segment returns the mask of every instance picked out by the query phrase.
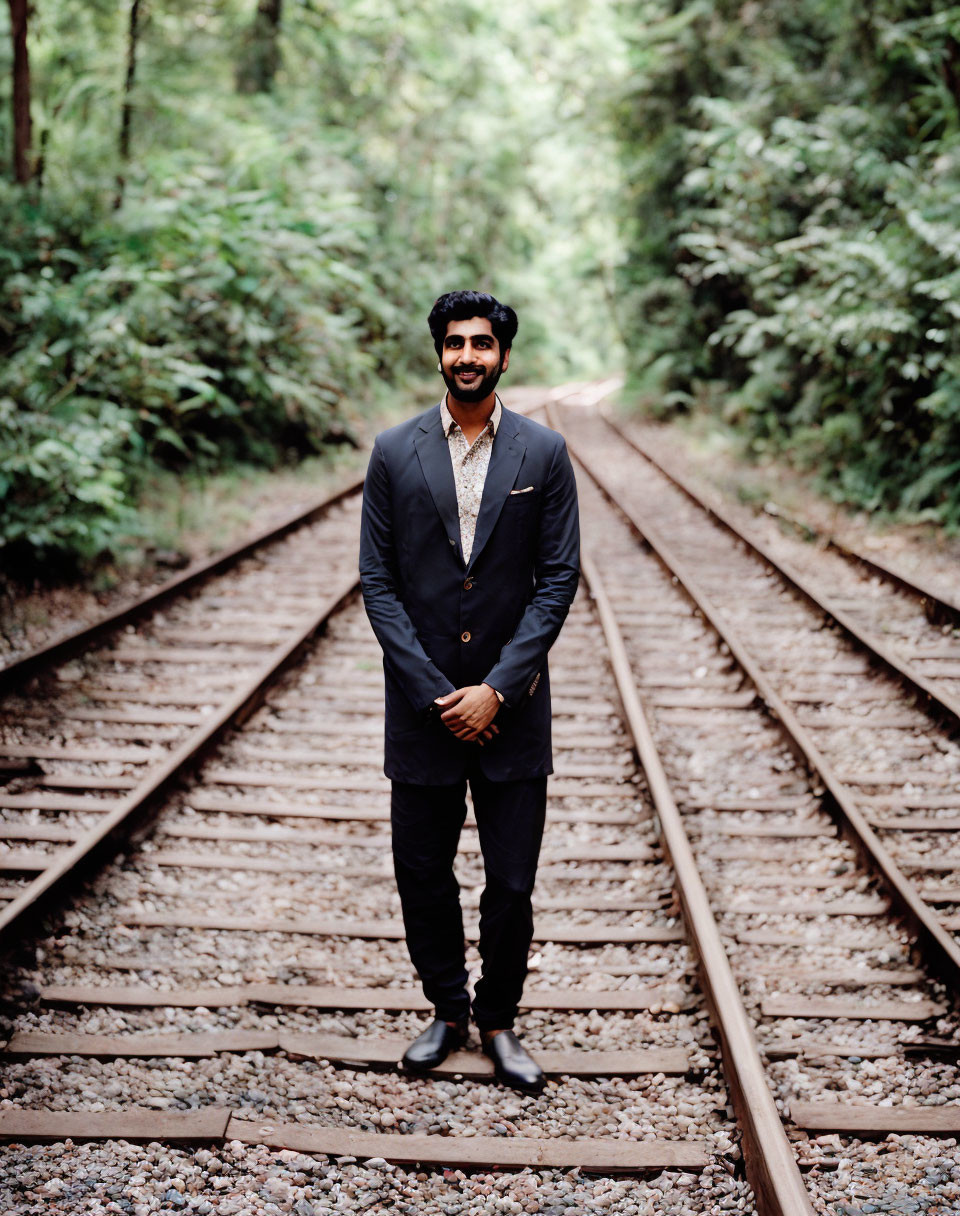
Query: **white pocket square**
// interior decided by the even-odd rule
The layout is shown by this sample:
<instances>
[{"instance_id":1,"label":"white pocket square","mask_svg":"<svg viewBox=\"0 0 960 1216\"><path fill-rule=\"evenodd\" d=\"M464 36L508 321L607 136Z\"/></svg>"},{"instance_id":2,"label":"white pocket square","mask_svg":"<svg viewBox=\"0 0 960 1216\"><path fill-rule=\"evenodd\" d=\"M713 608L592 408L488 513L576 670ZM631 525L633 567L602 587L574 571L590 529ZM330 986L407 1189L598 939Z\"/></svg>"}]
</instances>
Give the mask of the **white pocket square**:
<instances>
[{"instance_id":1,"label":"white pocket square","mask_svg":"<svg viewBox=\"0 0 960 1216\"><path fill-rule=\"evenodd\" d=\"M535 487L531 485L520 489L515 489L510 491L510 495L515 495L522 494L533 491Z\"/></svg>"}]
</instances>

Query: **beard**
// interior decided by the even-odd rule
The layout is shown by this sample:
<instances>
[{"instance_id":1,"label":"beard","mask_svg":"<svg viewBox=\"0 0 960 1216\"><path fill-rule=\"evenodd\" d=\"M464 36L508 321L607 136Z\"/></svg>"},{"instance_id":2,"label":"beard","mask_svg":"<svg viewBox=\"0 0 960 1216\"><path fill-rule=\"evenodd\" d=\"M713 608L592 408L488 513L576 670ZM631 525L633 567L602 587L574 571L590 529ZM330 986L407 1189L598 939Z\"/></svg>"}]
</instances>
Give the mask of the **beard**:
<instances>
[{"instance_id":1,"label":"beard","mask_svg":"<svg viewBox=\"0 0 960 1216\"><path fill-rule=\"evenodd\" d=\"M455 376L447 373L446 369L441 368L441 375L451 396L456 400L466 403L475 403L483 400L493 392L502 374L502 359L500 365L486 376L482 376L472 387L468 388L458 385ZM455 371L474 370L482 370L471 366L462 367L455 365Z\"/></svg>"}]
</instances>

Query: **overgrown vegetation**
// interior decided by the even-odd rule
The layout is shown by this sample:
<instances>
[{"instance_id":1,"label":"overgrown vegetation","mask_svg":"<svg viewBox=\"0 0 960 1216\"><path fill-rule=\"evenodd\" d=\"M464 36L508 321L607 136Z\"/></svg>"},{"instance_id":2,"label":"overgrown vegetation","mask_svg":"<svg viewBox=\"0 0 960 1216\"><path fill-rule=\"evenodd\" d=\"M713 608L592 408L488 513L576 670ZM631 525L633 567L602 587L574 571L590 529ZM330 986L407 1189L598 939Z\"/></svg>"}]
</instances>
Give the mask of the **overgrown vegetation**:
<instances>
[{"instance_id":1,"label":"overgrown vegetation","mask_svg":"<svg viewBox=\"0 0 960 1216\"><path fill-rule=\"evenodd\" d=\"M275 0L131 0L123 5L43 0L29 17L32 145L12 163L28 165L28 179L0 183L0 547L4 564L90 562L117 551L136 527L136 505L145 479L156 469L219 470L241 461L272 466L349 438L351 417L371 398L396 394L432 366L424 318L436 294L455 286L485 286L519 308L523 330L510 375L559 380L602 370L617 356L609 310L615 243L611 206L599 204L616 178L580 64L605 54L613 70L616 39L599 1L545 0L501 14L476 0L431 0L400 8L383 0L279 5ZM0 19L0 82L16 76L8 32ZM12 110L0 93L0 145L14 144Z\"/></svg>"},{"instance_id":2,"label":"overgrown vegetation","mask_svg":"<svg viewBox=\"0 0 960 1216\"><path fill-rule=\"evenodd\" d=\"M661 413L707 407L744 428L756 452L777 451L818 469L833 496L871 508L905 510L960 526L960 177L960 7L891 0L865 6L852 0L781 0L733 5L715 0L646 0L631 6L632 73L618 116L626 175L625 216L632 255L621 280L635 378Z\"/></svg>"}]
</instances>

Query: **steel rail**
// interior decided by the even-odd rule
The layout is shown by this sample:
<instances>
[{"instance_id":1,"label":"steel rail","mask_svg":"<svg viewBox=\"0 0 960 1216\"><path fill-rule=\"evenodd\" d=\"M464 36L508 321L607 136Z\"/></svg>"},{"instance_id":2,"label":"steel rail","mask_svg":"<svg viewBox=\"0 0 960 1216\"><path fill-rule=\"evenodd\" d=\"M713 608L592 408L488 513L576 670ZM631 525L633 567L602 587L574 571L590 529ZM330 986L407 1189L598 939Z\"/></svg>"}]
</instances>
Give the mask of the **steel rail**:
<instances>
[{"instance_id":1,"label":"steel rail","mask_svg":"<svg viewBox=\"0 0 960 1216\"><path fill-rule=\"evenodd\" d=\"M750 679L770 713L781 721L792 749L825 786L825 806L869 867L877 872L897 908L916 937L920 947L952 993L960 992L960 945L940 923L881 841L793 710L777 692L742 638L700 585L694 572L675 554L653 526L641 520L613 494L579 452L569 445L571 453L604 497L624 519L637 539L649 548L728 647L735 660Z\"/></svg>"},{"instance_id":2,"label":"steel rail","mask_svg":"<svg viewBox=\"0 0 960 1216\"><path fill-rule=\"evenodd\" d=\"M960 698L937 688L936 684L918 671L894 649L856 622L851 615L828 595L816 589L803 574L790 568L761 541L746 536L723 508L706 502L685 478L664 466L652 456L605 413L601 412L602 420L621 440L662 474L696 505L770 566L812 606L834 620L846 633L878 660L897 679L914 693L919 693L932 711L948 715L956 724L960 724ZM913 592L923 597L928 594L913 586ZM950 605L943 600L946 609Z\"/></svg>"},{"instance_id":3,"label":"steel rail","mask_svg":"<svg viewBox=\"0 0 960 1216\"><path fill-rule=\"evenodd\" d=\"M772 509L764 508L766 513L789 524L792 528L804 533L827 548L833 549L854 564L860 565L918 599L928 619L933 623L948 623L960 627L960 599L900 571L832 533L824 533L808 521L776 507ZM675 474L656 457L652 457L629 437L625 436L632 445L656 465L661 472L676 483Z\"/></svg>"},{"instance_id":4,"label":"steel rail","mask_svg":"<svg viewBox=\"0 0 960 1216\"><path fill-rule=\"evenodd\" d=\"M268 657L210 720L193 730L162 764L148 773L105 817L61 854L0 912L0 954L8 952L29 918L31 927L35 925L37 913L55 898L63 898L69 887L95 864L101 864L117 853L135 829L142 829L161 796L194 767L228 726L241 721L258 707L267 689L300 655L326 625L331 616L355 596L360 586L358 575L350 575L297 629L295 635L274 647Z\"/></svg>"},{"instance_id":5,"label":"steel rail","mask_svg":"<svg viewBox=\"0 0 960 1216\"><path fill-rule=\"evenodd\" d=\"M197 562L135 599L5 665L0 667L0 693L7 692L41 669L67 660L108 633L147 614L175 595L234 565L264 545L275 542L291 532L317 520L331 508L362 490L363 478L355 478L343 487L305 509L299 508L278 524L273 525L209 558Z\"/></svg>"},{"instance_id":6,"label":"steel rail","mask_svg":"<svg viewBox=\"0 0 960 1216\"><path fill-rule=\"evenodd\" d=\"M593 561L585 555L581 559L582 572L602 626L626 721L656 809L661 843L673 867L687 932L698 961L702 987L711 1009L720 1044L724 1070L742 1133L746 1174L756 1196L761 1216L811 1216L814 1210L767 1081L754 1033L734 976L694 856L636 688L636 683L612 605Z\"/></svg>"}]
</instances>

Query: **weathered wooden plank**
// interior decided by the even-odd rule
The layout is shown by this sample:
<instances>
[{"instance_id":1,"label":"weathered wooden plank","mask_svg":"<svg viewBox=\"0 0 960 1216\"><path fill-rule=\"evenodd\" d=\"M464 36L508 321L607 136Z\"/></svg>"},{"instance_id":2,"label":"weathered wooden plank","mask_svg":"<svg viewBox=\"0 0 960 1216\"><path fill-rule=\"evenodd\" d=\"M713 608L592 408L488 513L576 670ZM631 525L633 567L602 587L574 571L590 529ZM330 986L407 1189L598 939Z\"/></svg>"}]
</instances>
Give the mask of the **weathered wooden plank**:
<instances>
[{"instance_id":1,"label":"weathered wooden plank","mask_svg":"<svg viewBox=\"0 0 960 1216\"><path fill-rule=\"evenodd\" d=\"M892 809L897 810L917 810L926 811L960 809L960 794L930 791L920 795L890 794L876 795L858 794L858 801L862 807L872 810Z\"/></svg>"},{"instance_id":2,"label":"weathered wooden plank","mask_svg":"<svg viewBox=\"0 0 960 1216\"><path fill-rule=\"evenodd\" d=\"M810 714L801 712L799 716L802 725L808 729L839 729L848 730L861 728L870 729L918 729L924 726L926 720L918 714L897 712L873 714L868 716L848 714L843 715L830 713Z\"/></svg>"},{"instance_id":3,"label":"weathered wooden plank","mask_svg":"<svg viewBox=\"0 0 960 1216\"><path fill-rule=\"evenodd\" d=\"M879 830L923 832L955 832L960 831L960 817L939 817L917 815L913 816L870 817L870 822L873 827Z\"/></svg>"},{"instance_id":4,"label":"weathered wooden plank","mask_svg":"<svg viewBox=\"0 0 960 1216\"><path fill-rule=\"evenodd\" d=\"M821 1101L792 1101L790 1105L790 1118L800 1128L813 1131L832 1131L856 1135L919 1134L954 1136L960 1132L960 1103L909 1107L900 1105L883 1107L872 1103Z\"/></svg>"},{"instance_id":5,"label":"weathered wooden plank","mask_svg":"<svg viewBox=\"0 0 960 1216\"><path fill-rule=\"evenodd\" d=\"M52 863L55 857L55 852L47 853L12 850L8 852L0 852L0 871L7 872L20 872L27 873L42 872Z\"/></svg>"},{"instance_id":6,"label":"weathered wooden plank","mask_svg":"<svg viewBox=\"0 0 960 1216\"><path fill-rule=\"evenodd\" d=\"M535 1050L535 1056L546 1075L595 1076L638 1076L660 1072L671 1075L684 1075L689 1069L689 1055L681 1048L654 1048L635 1051L561 1051ZM352 1039L345 1036L280 1031L279 1036L280 1048L291 1055L364 1065L397 1065L409 1043L409 1039ZM494 1074L492 1062L479 1051L459 1051L451 1054L433 1073L440 1075L457 1075L473 1078L491 1078Z\"/></svg>"},{"instance_id":7,"label":"weathered wooden plank","mask_svg":"<svg viewBox=\"0 0 960 1216\"><path fill-rule=\"evenodd\" d=\"M232 870L287 874L314 873L334 874L351 878L393 878L393 869L389 858L385 858L379 866L352 867L339 865L335 861L304 858L250 857L228 854L159 850L155 852L144 851L137 854L137 862L171 867Z\"/></svg>"},{"instance_id":8,"label":"weathered wooden plank","mask_svg":"<svg viewBox=\"0 0 960 1216\"><path fill-rule=\"evenodd\" d=\"M752 706L756 699L756 693L751 689L742 692L726 693L721 694L711 693L656 691L649 695L644 695L644 701L654 707L708 710L746 709Z\"/></svg>"},{"instance_id":9,"label":"weathered wooden plank","mask_svg":"<svg viewBox=\"0 0 960 1216\"><path fill-rule=\"evenodd\" d=\"M349 836L342 834L268 827L246 830L191 827L173 825L158 831L158 835L187 839L245 842L335 845L344 847L384 849L389 850L391 846L390 837L385 835ZM544 863L598 861L644 862L654 859L659 855L652 847L643 845L586 845L567 849L543 849L540 861ZM459 844L459 852L474 854L481 852L477 839L463 838Z\"/></svg>"},{"instance_id":10,"label":"weathered wooden plank","mask_svg":"<svg viewBox=\"0 0 960 1216\"><path fill-rule=\"evenodd\" d=\"M332 751L327 748L304 749L265 747L241 741L234 751L239 761L267 761L291 766L298 765L310 765L324 767L366 767L378 770L382 768L383 759L382 751L373 749L362 751L337 749ZM557 778L595 779L619 782L627 779L632 771L632 765L629 761L617 763L592 763L571 761L560 758L556 761L555 774Z\"/></svg>"},{"instance_id":11,"label":"weathered wooden plank","mask_svg":"<svg viewBox=\"0 0 960 1216\"><path fill-rule=\"evenodd\" d=\"M811 1038L791 1038L773 1039L758 1046L761 1053L769 1059L788 1059L800 1056L815 1058L850 1058L875 1059L897 1057L902 1053L901 1045L895 1042L886 1045L868 1044L843 1044L823 1043Z\"/></svg>"},{"instance_id":12,"label":"weathered wooden plank","mask_svg":"<svg viewBox=\"0 0 960 1216\"><path fill-rule=\"evenodd\" d=\"M763 999L761 1007L763 1016L776 1017L846 1018L861 1020L906 1021L910 1022L923 1021L943 1015L946 1011L944 1006L929 1000L907 1001L891 1000L868 1002L860 997L827 997L791 995L769 996Z\"/></svg>"},{"instance_id":13,"label":"weathered wooden plank","mask_svg":"<svg viewBox=\"0 0 960 1216\"><path fill-rule=\"evenodd\" d=\"M775 962L763 964L752 964L751 970L767 975L778 975L794 981L804 981L836 987L846 986L857 989L872 985L906 986L923 982L925 978L924 972L913 968L894 970L879 968L856 967L840 970L825 968L802 968L794 966L790 960L783 959Z\"/></svg>"},{"instance_id":14,"label":"weathered wooden plank","mask_svg":"<svg viewBox=\"0 0 960 1216\"><path fill-rule=\"evenodd\" d=\"M941 844L935 851L928 854L916 854L906 853L898 855L898 863L901 869L910 870L916 870L928 873L960 873L960 856L950 857Z\"/></svg>"},{"instance_id":15,"label":"weathered wooden plank","mask_svg":"<svg viewBox=\"0 0 960 1216\"><path fill-rule=\"evenodd\" d=\"M861 772L854 770L842 770L837 775L841 781L847 784L865 786L890 786L899 787L908 782L916 786L936 787L941 788L955 783L958 778L957 774L935 772L928 768L905 768L895 771L873 770Z\"/></svg>"},{"instance_id":16,"label":"weathered wooden plank","mask_svg":"<svg viewBox=\"0 0 960 1216\"><path fill-rule=\"evenodd\" d=\"M116 923L132 926L289 933L317 936L340 936L376 940L405 940L406 933L402 920L365 920L341 917L274 918L259 916L233 916L222 914L143 912L121 908L116 911ZM542 922L534 927L534 940L540 942L594 943L618 942L633 943L669 942L685 940L682 929L675 927L591 923L582 925L564 922ZM466 927L467 940L477 940L478 930Z\"/></svg>"},{"instance_id":17,"label":"weathered wooden plank","mask_svg":"<svg viewBox=\"0 0 960 1216\"><path fill-rule=\"evenodd\" d=\"M258 815L280 818L312 818L347 821L390 822L390 809L386 803L370 806L344 806L315 804L300 802L276 802L265 799L231 797L201 790L189 794L187 805L193 809L225 814ZM640 823L650 818L644 807L637 810L565 810L552 807L548 813L549 822L557 822L612 824ZM467 823L473 822L472 817L468 817Z\"/></svg>"},{"instance_id":18,"label":"weathered wooden plank","mask_svg":"<svg viewBox=\"0 0 960 1216\"><path fill-rule=\"evenodd\" d=\"M149 747L109 748L96 748L73 745L65 746L38 743L34 744L0 744L0 759L5 756L30 759L106 763L147 764L163 758L167 755L166 749Z\"/></svg>"},{"instance_id":19,"label":"weathered wooden plank","mask_svg":"<svg viewBox=\"0 0 960 1216\"><path fill-rule=\"evenodd\" d=\"M383 859L379 865L345 866L327 859L316 860L296 858L254 857L232 854L193 852L182 852L161 849L154 852L144 851L137 854L137 864L148 863L163 866L189 868L216 869L270 873L318 873L335 874L345 878L374 879L393 879L392 863L389 858ZM628 881L633 875L607 872L599 873L585 868L572 872L550 873L551 881L580 882L600 878L604 881L617 882ZM583 860L581 851L574 858L562 850L551 857L541 855L540 873L549 872L553 866ZM642 863L652 863L653 853L643 857L616 857L611 860L628 862L638 860Z\"/></svg>"},{"instance_id":20,"label":"weathered wooden plank","mask_svg":"<svg viewBox=\"0 0 960 1216\"><path fill-rule=\"evenodd\" d=\"M409 1039L352 1038L344 1035L268 1030L234 1030L228 1031L122 1035L28 1032L16 1032L1 1053L8 1058L31 1058L37 1056L78 1056L104 1059L121 1058L207 1058L222 1052L271 1051L282 1050L290 1055L363 1066L397 1065L409 1044ZM537 1060L548 1075L598 1076L633 1076L659 1073L683 1076L689 1069L689 1054L681 1048L655 1048L635 1051L537 1051ZM434 1073L487 1079L494 1075L492 1062L479 1051L460 1051L452 1054Z\"/></svg>"},{"instance_id":21,"label":"weathered wooden plank","mask_svg":"<svg viewBox=\"0 0 960 1216\"><path fill-rule=\"evenodd\" d=\"M61 710L62 719L73 721L139 725L178 725L191 726L201 724L205 715L194 711L177 710L172 708L160 709L139 708L113 709L100 707L95 709L81 708L73 708Z\"/></svg>"},{"instance_id":22,"label":"weathered wooden plank","mask_svg":"<svg viewBox=\"0 0 960 1216\"><path fill-rule=\"evenodd\" d=\"M39 985L40 997L46 1003L56 1005L106 1005L122 1007L161 1007L214 1008L249 1004L251 986L178 988L171 990L161 990L148 987L68 985Z\"/></svg>"},{"instance_id":23,"label":"weathered wooden plank","mask_svg":"<svg viewBox=\"0 0 960 1216\"><path fill-rule=\"evenodd\" d=\"M773 887L784 890L805 889L828 890L848 889L858 883L861 878L856 873L842 874L797 875L786 872L782 865L776 864L768 873L758 873L755 866L751 866L748 881L751 887L759 889ZM714 853L713 860L730 860L738 862L754 859L739 855L726 857L721 859ZM740 876L728 872L725 877L728 882L737 882Z\"/></svg>"},{"instance_id":24,"label":"weathered wooden plank","mask_svg":"<svg viewBox=\"0 0 960 1216\"><path fill-rule=\"evenodd\" d=\"M131 663L147 663L194 664L213 663L219 665L254 665L263 660L263 651L240 649L229 650L212 645L202 648L187 648L133 643L119 646L105 654L110 662ZM265 638L262 644L267 646L278 645L285 639L278 634L275 638ZM211 637L210 642L216 642L215 637Z\"/></svg>"},{"instance_id":25,"label":"weathered wooden plank","mask_svg":"<svg viewBox=\"0 0 960 1216\"><path fill-rule=\"evenodd\" d=\"M348 988L340 986L309 985L250 984L245 986L163 989L142 985L45 985L40 988L41 1000L50 1005L87 1005L135 1008L172 1007L182 1008L240 1006L252 1003L276 1007L298 1007L337 1010L376 1010L426 1012L434 1008L419 988ZM607 1011L689 1007L697 998L674 989L655 988L599 990L587 989L527 989L521 999L519 1007L530 1010Z\"/></svg>"},{"instance_id":26,"label":"weathered wooden plank","mask_svg":"<svg viewBox=\"0 0 960 1216\"><path fill-rule=\"evenodd\" d=\"M64 828L57 825L45 824L13 824L6 822L0 822L0 840L31 840L61 843L71 843L80 837L86 829L78 828Z\"/></svg>"},{"instance_id":27,"label":"weathered wooden plank","mask_svg":"<svg viewBox=\"0 0 960 1216\"><path fill-rule=\"evenodd\" d=\"M118 776L104 776L90 773L84 774L75 774L46 772L35 777L40 786L48 788L91 790L129 790L134 788L142 778Z\"/></svg>"},{"instance_id":28,"label":"weathered wooden plank","mask_svg":"<svg viewBox=\"0 0 960 1216\"><path fill-rule=\"evenodd\" d=\"M855 934L844 934L829 929L826 934L791 934L765 929L737 931L734 935L735 939L743 944L749 944L790 947L798 947L807 950L812 947L825 948L840 948L854 950L864 950L871 949L897 952L901 947L891 936L867 935L861 931Z\"/></svg>"},{"instance_id":29,"label":"weathered wooden plank","mask_svg":"<svg viewBox=\"0 0 960 1216\"><path fill-rule=\"evenodd\" d=\"M115 810L119 802L114 799L88 798L77 796L53 794L40 791L33 791L28 793L12 794L0 791L0 808L9 809L51 810L57 811L106 813Z\"/></svg>"},{"instance_id":30,"label":"weathered wooden plank","mask_svg":"<svg viewBox=\"0 0 960 1216\"><path fill-rule=\"evenodd\" d=\"M208 1106L197 1110L181 1111L162 1111L132 1107L119 1111L71 1111L29 1110L13 1108L0 1110L0 1138L7 1141L42 1142L70 1139L77 1141L112 1139L140 1142L168 1142L223 1141L231 1113L228 1108Z\"/></svg>"},{"instance_id":31,"label":"weathered wooden plank","mask_svg":"<svg viewBox=\"0 0 960 1216\"><path fill-rule=\"evenodd\" d=\"M204 1058L221 1052L272 1051L279 1049L279 1035L277 1030L228 1030L211 1032L178 1032L155 1034L116 1035L64 1032L15 1032L1 1054L10 1057L28 1057L51 1055L73 1055L106 1059L148 1057Z\"/></svg>"},{"instance_id":32,"label":"weathered wooden plank","mask_svg":"<svg viewBox=\"0 0 960 1216\"><path fill-rule=\"evenodd\" d=\"M832 823L796 822L778 824L720 823L706 823L692 819L686 825L690 835L712 835L742 837L779 838L783 839L829 837L836 835L836 828Z\"/></svg>"},{"instance_id":33,"label":"weathered wooden plank","mask_svg":"<svg viewBox=\"0 0 960 1216\"><path fill-rule=\"evenodd\" d=\"M733 913L745 915L786 915L806 917L811 916L837 916L870 917L884 915L888 910L887 901L874 899L825 901L816 899L798 900L770 901L743 899L743 901L730 903L727 910Z\"/></svg>"},{"instance_id":34,"label":"weathered wooden plank","mask_svg":"<svg viewBox=\"0 0 960 1216\"><path fill-rule=\"evenodd\" d=\"M180 686L167 689L115 689L96 687L85 687L84 692L90 701L110 703L139 704L154 706L200 706L217 705L227 699L229 692L227 688L198 690Z\"/></svg>"},{"instance_id":35,"label":"weathered wooden plank","mask_svg":"<svg viewBox=\"0 0 960 1216\"><path fill-rule=\"evenodd\" d=\"M691 796L677 793L677 804L684 810L702 810L707 809L719 812L748 812L752 811L773 812L809 811L816 807L817 801L811 795L779 796L774 795L751 798L746 796L734 798L725 795L714 798L703 796Z\"/></svg>"},{"instance_id":36,"label":"weathered wooden plank","mask_svg":"<svg viewBox=\"0 0 960 1216\"><path fill-rule=\"evenodd\" d=\"M389 793L390 783L382 776L369 777L347 774L336 776L324 776L313 773L268 772L263 770L219 769L204 769L203 779L206 784L257 788L308 789L384 794ZM560 779L551 782L549 793L551 798L575 797L586 798L636 798L639 792L638 787L628 782L618 783L590 783Z\"/></svg>"},{"instance_id":37,"label":"weathered wooden plank","mask_svg":"<svg viewBox=\"0 0 960 1216\"><path fill-rule=\"evenodd\" d=\"M607 1173L639 1173L669 1169L700 1170L711 1160L705 1141L636 1141L605 1139L573 1140L564 1138L536 1139L517 1136L479 1136L469 1137L365 1133L348 1129L307 1126L301 1123L284 1124L274 1121L249 1121L232 1117L227 1127L226 1138L248 1143L332 1156L379 1157L398 1164L431 1164L455 1166L507 1168L576 1168Z\"/></svg>"},{"instance_id":38,"label":"weathered wooden plank","mask_svg":"<svg viewBox=\"0 0 960 1216\"><path fill-rule=\"evenodd\" d=\"M322 830L276 827L271 825L248 828L230 826L222 828L173 823L168 826L160 826L157 833L158 837L243 843L287 843L387 850L391 849L391 837L386 834L351 835L346 833ZM465 838L459 846L462 851L479 851L479 843Z\"/></svg>"}]
</instances>

